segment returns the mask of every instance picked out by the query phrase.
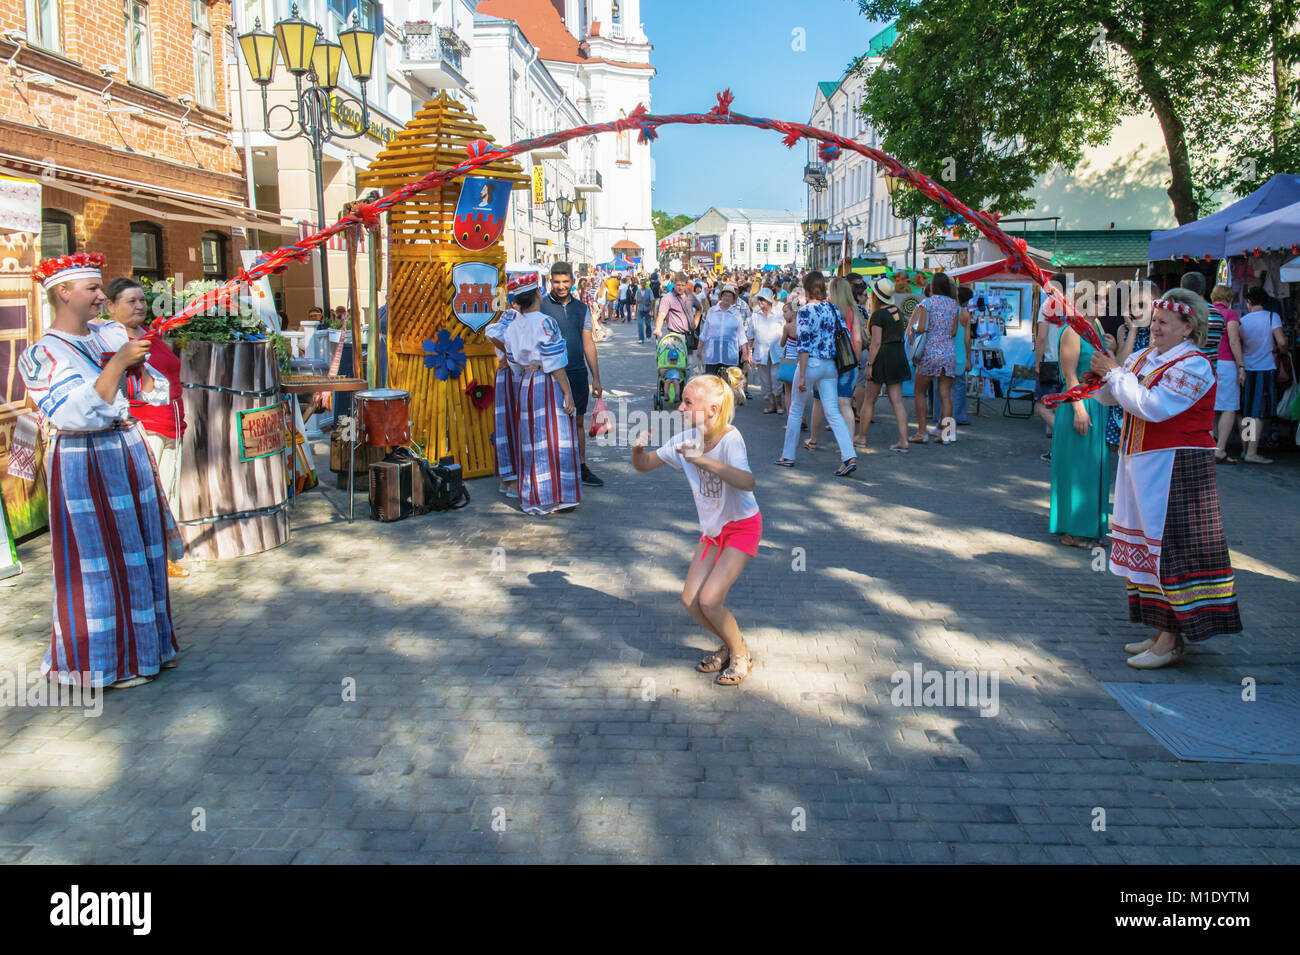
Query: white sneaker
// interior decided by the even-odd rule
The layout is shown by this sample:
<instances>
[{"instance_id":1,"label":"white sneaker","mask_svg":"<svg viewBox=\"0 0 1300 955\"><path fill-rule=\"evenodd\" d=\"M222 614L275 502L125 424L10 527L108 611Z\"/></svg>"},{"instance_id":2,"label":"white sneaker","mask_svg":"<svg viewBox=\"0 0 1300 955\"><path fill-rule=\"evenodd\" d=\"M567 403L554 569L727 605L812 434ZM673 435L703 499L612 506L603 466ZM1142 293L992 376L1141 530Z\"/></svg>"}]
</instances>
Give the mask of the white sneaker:
<instances>
[{"instance_id":1,"label":"white sneaker","mask_svg":"<svg viewBox=\"0 0 1300 955\"><path fill-rule=\"evenodd\" d=\"M1242 458L1243 461L1248 463L1265 465L1273 463L1273 460L1261 456L1245 454Z\"/></svg>"}]
</instances>

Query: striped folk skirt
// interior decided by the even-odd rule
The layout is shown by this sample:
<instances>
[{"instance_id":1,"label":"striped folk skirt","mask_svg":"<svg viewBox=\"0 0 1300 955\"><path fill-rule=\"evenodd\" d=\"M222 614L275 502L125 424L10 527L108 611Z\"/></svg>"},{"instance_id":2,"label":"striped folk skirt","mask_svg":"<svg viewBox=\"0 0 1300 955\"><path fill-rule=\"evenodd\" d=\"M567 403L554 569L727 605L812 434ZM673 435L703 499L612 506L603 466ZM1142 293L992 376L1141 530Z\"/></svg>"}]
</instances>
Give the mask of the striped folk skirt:
<instances>
[{"instance_id":1,"label":"striped folk skirt","mask_svg":"<svg viewBox=\"0 0 1300 955\"><path fill-rule=\"evenodd\" d=\"M549 375L542 371L526 371L518 384L518 485L521 508L527 513L538 515L577 505L581 498L580 468L574 418L564 413L562 390Z\"/></svg>"},{"instance_id":2,"label":"striped folk skirt","mask_svg":"<svg viewBox=\"0 0 1300 955\"><path fill-rule=\"evenodd\" d=\"M1198 642L1217 635L1241 632L1242 627L1235 590L1235 582L1225 538L1216 487L1213 449L1180 449L1175 452L1158 571L1164 592L1145 584L1127 583L1130 619L1164 631L1181 634L1186 642Z\"/></svg>"},{"instance_id":3,"label":"striped folk skirt","mask_svg":"<svg viewBox=\"0 0 1300 955\"><path fill-rule=\"evenodd\" d=\"M518 435L519 425L518 404L519 398L517 377L508 363L503 358L499 362L495 383L494 421L495 427L494 438L497 473L501 482L514 482L518 476Z\"/></svg>"},{"instance_id":4,"label":"striped folk skirt","mask_svg":"<svg viewBox=\"0 0 1300 955\"><path fill-rule=\"evenodd\" d=\"M183 547L140 430L134 428L57 436L49 466L49 513L54 582L52 641L41 670L62 683L105 686L133 677L153 675L179 652L170 617L167 559L183 557Z\"/></svg>"}]
</instances>

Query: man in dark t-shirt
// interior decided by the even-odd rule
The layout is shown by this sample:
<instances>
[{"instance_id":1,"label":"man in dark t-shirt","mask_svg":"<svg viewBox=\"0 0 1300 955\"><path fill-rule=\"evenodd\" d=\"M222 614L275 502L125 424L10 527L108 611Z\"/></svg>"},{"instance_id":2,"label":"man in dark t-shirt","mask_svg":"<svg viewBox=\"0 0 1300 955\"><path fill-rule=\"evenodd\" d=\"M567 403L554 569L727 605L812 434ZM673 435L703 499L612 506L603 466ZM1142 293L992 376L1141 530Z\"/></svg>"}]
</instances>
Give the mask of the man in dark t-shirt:
<instances>
[{"instance_id":1,"label":"man in dark t-shirt","mask_svg":"<svg viewBox=\"0 0 1300 955\"><path fill-rule=\"evenodd\" d=\"M571 265L567 262L553 263L550 272L551 292L542 299L541 310L556 321L565 340L568 355L567 374L573 395L582 484L590 486L603 486L603 481L588 469L585 459L586 431L584 420L590 396L600 398L602 390L595 346L592 336L593 325L588 307L572 295L573 276Z\"/></svg>"}]
</instances>

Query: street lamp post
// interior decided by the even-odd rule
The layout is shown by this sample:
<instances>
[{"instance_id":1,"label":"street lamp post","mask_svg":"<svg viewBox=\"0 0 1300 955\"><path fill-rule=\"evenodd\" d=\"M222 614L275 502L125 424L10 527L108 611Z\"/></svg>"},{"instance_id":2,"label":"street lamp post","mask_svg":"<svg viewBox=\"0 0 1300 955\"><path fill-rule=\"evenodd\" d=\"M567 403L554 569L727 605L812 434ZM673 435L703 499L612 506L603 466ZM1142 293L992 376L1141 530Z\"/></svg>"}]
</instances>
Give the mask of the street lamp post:
<instances>
[{"instance_id":1,"label":"street lamp post","mask_svg":"<svg viewBox=\"0 0 1300 955\"><path fill-rule=\"evenodd\" d=\"M571 198L561 195L555 198L543 200L548 229L555 232L563 232L565 261L569 261L569 230L581 228L585 220L586 197ZM571 225L571 216L577 212L577 225Z\"/></svg>"},{"instance_id":2,"label":"street lamp post","mask_svg":"<svg viewBox=\"0 0 1300 955\"><path fill-rule=\"evenodd\" d=\"M891 205L896 211L896 200L913 187L904 177L886 174L886 179ZM914 215L910 217L911 231L910 249L911 253L911 269L916 270L917 252L916 245L917 223L917 217Z\"/></svg>"},{"instance_id":3,"label":"street lamp post","mask_svg":"<svg viewBox=\"0 0 1300 955\"><path fill-rule=\"evenodd\" d=\"M338 42L322 39L319 27L300 18L297 3L292 4L290 17L275 23L274 34L263 30L260 18L255 20L254 29L237 37L250 78L261 87L264 132L276 140L286 141L301 137L309 140L314 166L319 228L326 227L322 165L323 145L336 139L357 139L366 133L370 121L365 87L372 76L375 34L360 27L354 10L351 27L338 33ZM268 104L268 87L272 80L278 55L294 78L296 105ZM335 128L331 119L331 97L360 104L360 118L355 132L345 133ZM361 90L361 100L335 92L341 63L345 59ZM319 249L323 307L328 316L330 312L327 252ZM273 130L271 116L278 110L286 111L287 121L283 128Z\"/></svg>"}]
</instances>

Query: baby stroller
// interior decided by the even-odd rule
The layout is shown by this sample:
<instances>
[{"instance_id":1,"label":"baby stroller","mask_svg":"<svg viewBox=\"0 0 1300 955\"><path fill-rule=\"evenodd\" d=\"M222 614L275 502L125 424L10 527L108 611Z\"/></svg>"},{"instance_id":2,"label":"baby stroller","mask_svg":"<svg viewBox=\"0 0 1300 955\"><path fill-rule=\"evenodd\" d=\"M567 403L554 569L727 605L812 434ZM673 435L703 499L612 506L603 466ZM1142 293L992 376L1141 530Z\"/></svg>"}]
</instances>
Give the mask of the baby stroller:
<instances>
[{"instance_id":1,"label":"baby stroller","mask_svg":"<svg viewBox=\"0 0 1300 955\"><path fill-rule=\"evenodd\" d=\"M658 384L654 404L655 410L661 410L666 407L675 408L681 400L687 373L689 357L683 334L670 332L661 337L656 348L656 361L658 377Z\"/></svg>"}]
</instances>

